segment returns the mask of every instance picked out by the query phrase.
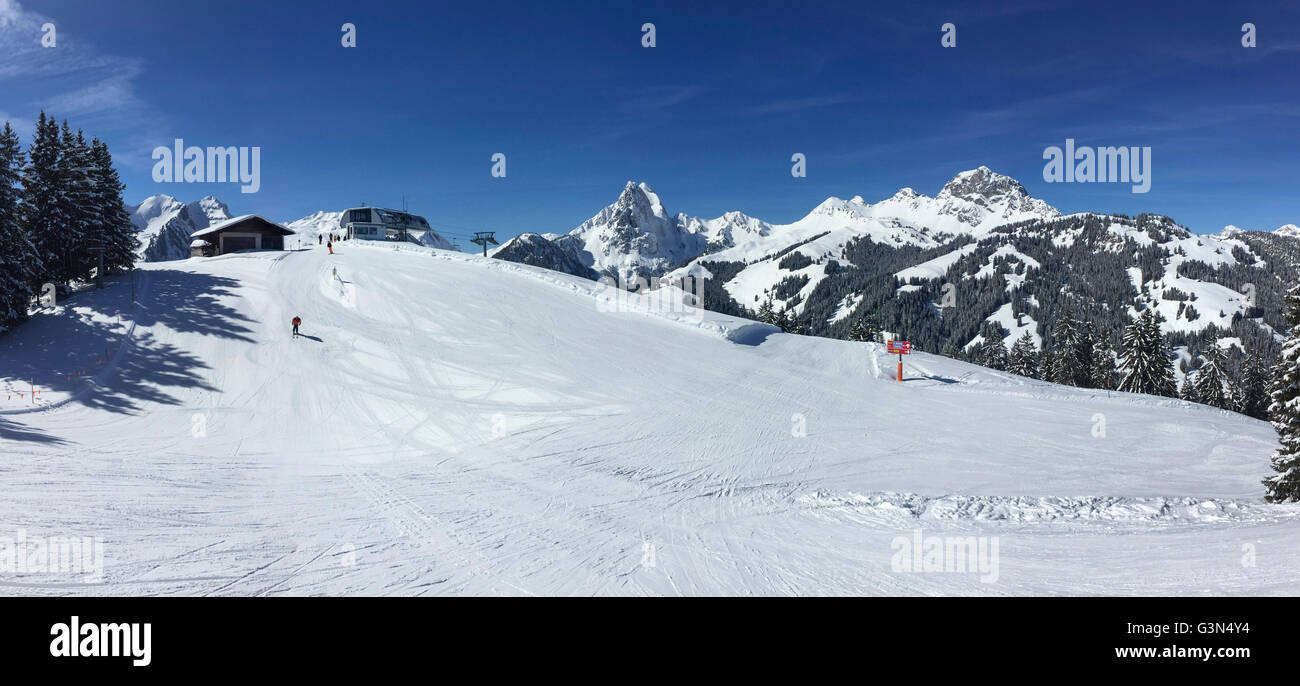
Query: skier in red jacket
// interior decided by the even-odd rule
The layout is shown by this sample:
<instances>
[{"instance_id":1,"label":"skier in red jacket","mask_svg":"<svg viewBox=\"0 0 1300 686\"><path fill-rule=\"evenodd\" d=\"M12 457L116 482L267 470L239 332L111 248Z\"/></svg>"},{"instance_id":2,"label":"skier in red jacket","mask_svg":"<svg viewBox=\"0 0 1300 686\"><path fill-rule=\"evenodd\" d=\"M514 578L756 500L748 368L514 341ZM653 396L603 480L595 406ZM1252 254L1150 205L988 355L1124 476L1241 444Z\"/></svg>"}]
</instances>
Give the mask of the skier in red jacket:
<instances>
[{"instance_id":1,"label":"skier in red jacket","mask_svg":"<svg viewBox=\"0 0 1300 686\"><path fill-rule=\"evenodd\" d=\"M296 338L299 334L299 327L302 322L301 318L298 316L296 316L292 319L293 335Z\"/></svg>"}]
</instances>

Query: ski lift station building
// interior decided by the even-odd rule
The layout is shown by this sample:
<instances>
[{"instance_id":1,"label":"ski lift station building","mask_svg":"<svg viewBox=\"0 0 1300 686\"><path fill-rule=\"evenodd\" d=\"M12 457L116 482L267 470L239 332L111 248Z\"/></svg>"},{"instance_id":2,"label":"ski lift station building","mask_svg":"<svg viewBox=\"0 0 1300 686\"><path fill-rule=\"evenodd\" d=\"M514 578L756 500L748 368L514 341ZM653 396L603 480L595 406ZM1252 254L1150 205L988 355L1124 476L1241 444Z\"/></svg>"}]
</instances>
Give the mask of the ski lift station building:
<instances>
[{"instance_id":1,"label":"ski lift station building","mask_svg":"<svg viewBox=\"0 0 1300 686\"><path fill-rule=\"evenodd\" d=\"M293 231L257 215L245 215L232 218L191 234L191 257L210 257L245 250L284 250L284 236L293 235Z\"/></svg>"},{"instance_id":2,"label":"ski lift station building","mask_svg":"<svg viewBox=\"0 0 1300 686\"><path fill-rule=\"evenodd\" d=\"M390 209L371 207L359 207L344 210L340 218L340 228L342 233L352 239L387 241L419 241L430 229L430 225L423 217L405 212Z\"/></svg>"}]
</instances>

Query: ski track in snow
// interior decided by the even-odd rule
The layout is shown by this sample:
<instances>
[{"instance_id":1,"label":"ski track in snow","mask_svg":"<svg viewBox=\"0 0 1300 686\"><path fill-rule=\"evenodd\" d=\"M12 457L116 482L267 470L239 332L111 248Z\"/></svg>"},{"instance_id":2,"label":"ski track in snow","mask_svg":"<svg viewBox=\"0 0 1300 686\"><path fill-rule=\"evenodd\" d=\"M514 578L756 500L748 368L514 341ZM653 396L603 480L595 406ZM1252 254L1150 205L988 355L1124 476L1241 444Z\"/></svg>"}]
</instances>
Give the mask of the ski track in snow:
<instances>
[{"instance_id":1,"label":"ski track in snow","mask_svg":"<svg viewBox=\"0 0 1300 686\"><path fill-rule=\"evenodd\" d=\"M902 384L883 346L774 334L763 326L718 315L602 313L596 283L517 264L410 246L395 248L343 242L334 257L317 248L144 265L139 308L109 326L124 299L124 283L80 296L0 342L0 384L51 370L40 408L0 405L0 536L103 536L104 583L79 583L76 575L0 573L0 594L369 595L615 595L1292 593L1300 580L1299 507L1264 505L1258 496L1274 438L1267 424L1175 401L1058 387L923 354L908 356ZM1001 543L1000 578L983 584L977 574L895 572L892 542L919 529L935 535L996 537ZM56 382L71 340L93 353L101 336L119 341L113 359L87 381ZM1257 566L1242 565L1243 544L1258 549ZM303 316L302 339L291 338L289 318ZM1095 436L1096 415L1105 417L1105 436Z\"/></svg>"}]
</instances>

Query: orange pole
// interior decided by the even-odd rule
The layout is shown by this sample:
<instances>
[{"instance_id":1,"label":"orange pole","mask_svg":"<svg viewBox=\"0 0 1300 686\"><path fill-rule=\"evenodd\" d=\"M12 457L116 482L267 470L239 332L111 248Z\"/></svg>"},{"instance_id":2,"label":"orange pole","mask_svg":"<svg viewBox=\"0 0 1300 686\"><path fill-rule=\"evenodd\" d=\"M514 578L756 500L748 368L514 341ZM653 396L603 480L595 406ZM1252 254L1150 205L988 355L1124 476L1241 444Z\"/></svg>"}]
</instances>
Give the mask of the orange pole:
<instances>
[{"instance_id":1,"label":"orange pole","mask_svg":"<svg viewBox=\"0 0 1300 686\"><path fill-rule=\"evenodd\" d=\"M903 369L902 356L900 353L898 363L897 380L901 382L903 379Z\"/></svg>"}]
</instances>

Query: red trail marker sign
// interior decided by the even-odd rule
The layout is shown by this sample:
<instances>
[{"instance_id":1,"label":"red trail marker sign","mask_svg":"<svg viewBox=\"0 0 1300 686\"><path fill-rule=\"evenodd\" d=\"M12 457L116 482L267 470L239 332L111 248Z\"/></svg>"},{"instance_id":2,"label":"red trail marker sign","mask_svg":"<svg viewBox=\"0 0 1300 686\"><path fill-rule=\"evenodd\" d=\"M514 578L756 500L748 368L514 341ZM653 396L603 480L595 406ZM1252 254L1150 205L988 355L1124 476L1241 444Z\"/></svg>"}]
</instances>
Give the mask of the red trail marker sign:
<instances>
[{"instance_id":1,"label":"red trail marker sign","mask_svg":"<svg viewBox=\"0 0 1300 686\"><path fill-rule=\"evenodd\" d=\"M887 352L893 354L898 354L899 356L896 379L901 382L903 379L902 355L910 354L912 347L911 343L907 341L899 341L891 340L887 342Z\"/></svg>"}]
</instances>

